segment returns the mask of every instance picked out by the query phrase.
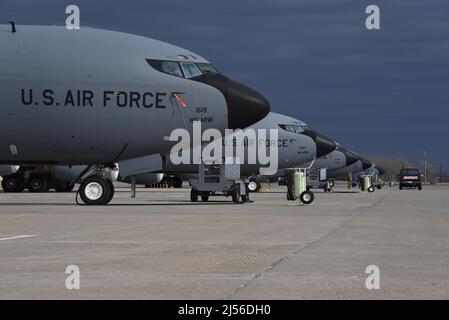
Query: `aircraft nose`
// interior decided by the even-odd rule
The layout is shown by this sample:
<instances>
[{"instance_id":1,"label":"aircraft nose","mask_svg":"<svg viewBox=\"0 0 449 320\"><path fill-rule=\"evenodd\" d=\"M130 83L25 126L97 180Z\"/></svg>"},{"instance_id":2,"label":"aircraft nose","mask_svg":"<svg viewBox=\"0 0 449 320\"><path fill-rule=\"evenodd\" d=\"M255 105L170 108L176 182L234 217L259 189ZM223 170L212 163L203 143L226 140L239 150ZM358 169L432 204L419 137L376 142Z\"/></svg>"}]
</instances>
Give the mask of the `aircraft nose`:
<instances>
[{"instance_id":1,"label":"aircraft nose","mask_svg":"<svg viewBox=\"0 0 449 320\"><path fill-rule=\"evenodd\" d=\"M337 147L336 142L331 139L312 130L307 130L302 132L302 135L303 134L310 137L315 141L316 145L316 157L318 158L323 156L334 151Z\"/></svg>"},{"instance_id":2,"label":"aircraft nose","mask_svg":"<svg viewBox=\"0 0 449 320\"><path fill-rule=\"evenodd\" d=\"M266 98L257 92L237 82L230 80L228 84L228 88L226 98L228 106L228 124L230 129L245 128L263 119L270 111L270 105Z\"/></svg>"},{"instance_id":3,"label":"aircraft nose","mask_svg":"<svg viewBox=\"0 0 449 320\"><path fill-rule=\"evenodd\" d=\"M263 119L270 111L270 105L266 98L259 93L242 84L232 80L224 76L216 74L208 74L193 78L191 79L209 85L219 90L224 96L227 104L228 114L228 126L230 129L245 128Z\"/></svg>"},{"instance_id":4,"label":"aircraft nose","mask_svg":"<svg viewBox=\"0 0 449 320\"><path fill-rule=\"evenodd\" d=\"M345 149L340 150L343 152L346 158L346 166L349 166L353 164L359 160L358 156L354 153Z\"/></svg>"},{"instance_id":5,"label":"aircraft nose","mask_svg":"<svg viewBox=\"0 0 449 320\"><path fill-rule=\"evenodd\" d=\"M317 153L317 157L320 157L325 155L335 150L337 146L335 142L331 139L325 136L318 133L316 135Z\"/></svg>"},{"instance_id":6,"label":"aircraft nose","mask_svg":"<svg viewBox=\"0 0 449 320\"><path fill-rule=\"evenodd\" d=\"M362 166L363 170L365 170L371 167L372 165L372 164L369 160L362 158L360 158L361 162L362 162Z\"/></svg>"}]
</instances>

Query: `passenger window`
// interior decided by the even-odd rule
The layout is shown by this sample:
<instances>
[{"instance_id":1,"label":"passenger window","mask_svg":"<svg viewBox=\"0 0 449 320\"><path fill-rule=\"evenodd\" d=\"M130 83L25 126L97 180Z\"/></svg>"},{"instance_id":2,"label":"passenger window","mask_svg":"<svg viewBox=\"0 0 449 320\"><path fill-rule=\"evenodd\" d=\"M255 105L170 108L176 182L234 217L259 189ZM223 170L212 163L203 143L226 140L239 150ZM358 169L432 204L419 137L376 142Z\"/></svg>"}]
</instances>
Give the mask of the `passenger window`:
<instances>
[{"instance_id":1,"label":"passenger window","mask_svg":"<svg viewBox=\"0 0 449 320\"><path fill-rule=\"evenodd\" d=\"M183 77L183 75L178 63L176 62L167 61L163 61L161 67L161 71L168 74L174 75L179 77Z\"/></svg>"},{"instance_id":2,"label":"passenger window","mask_svg":"<svg viewBox=\"0 0 449 320\"><path fill-rule=\"evenodd\" d=\"M181 62L181 65L184 72L184 74L186 78L190 78L201 75L202 74L201 72L195 64L191 63L185 63Z\"/></svg>"}]
</instances>

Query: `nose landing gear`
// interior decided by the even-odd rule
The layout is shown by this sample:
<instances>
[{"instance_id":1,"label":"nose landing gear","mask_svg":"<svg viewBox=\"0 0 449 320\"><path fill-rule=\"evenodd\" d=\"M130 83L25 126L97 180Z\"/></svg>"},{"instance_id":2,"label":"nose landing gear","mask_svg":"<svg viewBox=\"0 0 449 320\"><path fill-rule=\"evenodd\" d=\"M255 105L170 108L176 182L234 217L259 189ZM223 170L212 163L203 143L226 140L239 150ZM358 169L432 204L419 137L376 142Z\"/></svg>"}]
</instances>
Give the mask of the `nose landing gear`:
<instances>
[{"instance_id":1,"label":"nose landing gear","mask_svg":"<svg viewBox=\"0 0 449 320\"><path fill-rule=\"evenodd\" d=\"M105 205L109 203L112 199L114 195L115 191L112 181L114 175L112 172L118 168L114 167L106 167L100 166L94 168L94 174L87 174L91 168L89 168L83 172L80 176L82 181L78 190L77 196L80 195L82 201L87 205ZM87 175L87 177L85 178L82 177Z\"/></svg>"},{"instance_id":2,"label":"nose landing gear","mask_svg":"<svg viewBox=\"0 0 449 320\"><path fill-rule=\"evenodd\" d=\"M111 181L108 179L98 175L93 176L89 177L82 182L78 191L83 202L88 205L105 205L111 201L114 193L114 187Z\"/></svg>"}]
</instances>

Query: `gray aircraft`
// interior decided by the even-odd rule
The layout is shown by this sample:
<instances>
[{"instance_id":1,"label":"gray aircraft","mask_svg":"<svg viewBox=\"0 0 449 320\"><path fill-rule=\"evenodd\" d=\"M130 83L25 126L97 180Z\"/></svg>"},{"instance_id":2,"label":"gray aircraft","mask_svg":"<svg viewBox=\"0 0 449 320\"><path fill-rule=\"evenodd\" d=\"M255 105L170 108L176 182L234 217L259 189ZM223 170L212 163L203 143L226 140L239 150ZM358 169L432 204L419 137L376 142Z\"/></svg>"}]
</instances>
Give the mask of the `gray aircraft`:
<instances>
[{"instance_id":1,"label":"gray aircraft","mask_svg":"<svg viewBox=\"0 0 449 320\"><path fill-rule=\"evenodd\" d=\"M12 24L0 26L0 124L3 133L0 137L0 164L15 165L86 165L93 169L94 175L80 175L75 181L81 183L80 194L85 204L106 204L113 198L114 190L109 172L115 167L114 163L128 159L136 159L137 164L145 163L147 171L160 169L162 165L160 154L167 154L174 143L167 138L174 129L183 128L192 133L193 121L200 121L203 129L213 128L221 130L246 127L262 119L268 114L270 107L266 99L255 91L220 74L209 61L190 51L159 41L135 35L90 28L70 31L63 27L25 26ZM137 167L129 160L123 170L131 170ZM25 184L18 176L17 185Z\"/></svg>"},{"instance_id":2,"label":"gray aircraft","mask_svg":"<svg viewBox=\"0 0 449 320\"><path fill-rule=\"evenodd\" d=\"M251 192L258 189L263 178L259 176L259 170L262 165L258 162L253 164L248 164L248 145L253 144L268 149L269 142L278 144L278 165L276 174L268 177L270 179L285 175L288 170L299 167L307 166L317 157L322 158L337 146L333 141L312 130L303 122L291 117L271 112L265 118L248 128L256 131L263 128L267 133L271 129L278 129L278 140L273 142L269 135L261 142L261 137L256 137L257 143L251 139L245 140L245 161L240 166L241 176L249 178L248 188ZM52 187L57 191L70 191L62 188L77 177L85 168L85 166L49 166L46 171L40 171L31 167L22 167L20 173L28 182L30 191L45 191ZM164 158L163 170L157 170L167 175L176 175L185 179L197 178L198 164L172 164L167 154ZM119 175L118 180L129 184L133 179L136 184L150 185L161 182L162 174L154 172L127 176ZM208 199L209 194L200 193L202 200ZM5 179L6 183L10 181L8 175ZM123 165L118 161L118 169Z\"/></svg>"},{"instance_id":3,"label":"gray aircraft","mask_svg":"<svg viewBox=\"0 0 449 320\"><path fill-rule=\"evenodd\" d=\"M340 146L338 146L334 151L317 159L316 160L311 168L325 168L330 171L342 168L351 165L359 160L358 155Z\"/></svg>"},{"instance_id":4,"label":"gray aircraft","mask_svg":"<svg viewBox=\"0 0 449 320\"><path fill-rule=\"evenodd\" d=\"M249 127L249 129L263 129L267 130L274 129L278 129L278 171L287 168L294 168L303 163L310 162L318 156L321 156L335 149L336 145L333 141L318 133L312 130L303 122L291 117L271 112L264 119ZM198 171L197 165L175 165L168 162L163 173L194 173ZM261 165L258 161L251 165L247 161L241 164L241 174L244 176L258 176ZM252 141L245 143L245 155L248 151L247 144L252 143ZM264 148L268 148L266 141L263 144ZM271 140L267 137L267 141Z\"/></svg>"},{"instance_id":5,"label":"gray aircraft","mask_svg":"<svg viewBox=\"0 0 449 320\"><path fill-rule=\"evenodd\" d=\"M249 181L248 185L249 191L256 191L260 186L260 182L265 178L270 179L285 175L288 170L300 167L307 166L317 157L321 157L333 151L337 147L334 141L312 130L303 122L291 117L271 112L267 117L248 128L253 129L263 129L267 130L274 129L278 129L278 167L276 173L267 177L260 176L259 174L261 163L250 164L246 161L240 165L240 172L242 177L246 177ZM180 176L185 179L196 178L198 171L198 165L175 165L168 161L163 171L165 174ZM154 174L145 174L134 176L136 183L148 185L159 182L161 177ZM209 195L204 193L201 194L203 201L207 201ZM122 177L123 182L131 182L131 177ZM245 146L245 154L247 154L247 146ZM268 148L264 141L263 145ZM248 144L253 141L247 141Z\"/></svg>"},{"instance_id":6,"label":"gray aircraft","mask_svg":"<svg viewBox=\"0 0 449 320\"><path fill-rule=\"evenodd\" d=\"M373 163L370 161L361 157L360 156L358 160L357 161L350 165L339 169L329 171L328 176L337 179L346 179L348 174L350 173L355 177L359 175L366 170L372 167Z\"/></svg>"}]
</instances>

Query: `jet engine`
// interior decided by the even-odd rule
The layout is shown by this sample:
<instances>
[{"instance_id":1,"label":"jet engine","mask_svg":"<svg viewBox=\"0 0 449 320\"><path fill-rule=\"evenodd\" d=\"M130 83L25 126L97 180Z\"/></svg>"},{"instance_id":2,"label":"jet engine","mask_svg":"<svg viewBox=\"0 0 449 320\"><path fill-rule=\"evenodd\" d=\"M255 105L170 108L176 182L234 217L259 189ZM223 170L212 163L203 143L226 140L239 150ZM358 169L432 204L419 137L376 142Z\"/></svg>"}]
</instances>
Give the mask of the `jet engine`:
<instances>
[{"instance_id":1,"label":"jet engine","mask_svg":"<svg viewBox=\"0 0 449 320\"><path fill-rule=\"evenodd\" d=\"M16 173L19 170L20 166L16 165L0 165L0 176L5 176Z\"/></svg>"}]
</instances>

